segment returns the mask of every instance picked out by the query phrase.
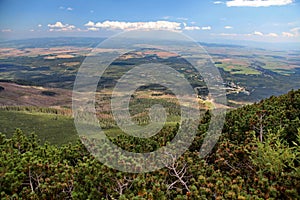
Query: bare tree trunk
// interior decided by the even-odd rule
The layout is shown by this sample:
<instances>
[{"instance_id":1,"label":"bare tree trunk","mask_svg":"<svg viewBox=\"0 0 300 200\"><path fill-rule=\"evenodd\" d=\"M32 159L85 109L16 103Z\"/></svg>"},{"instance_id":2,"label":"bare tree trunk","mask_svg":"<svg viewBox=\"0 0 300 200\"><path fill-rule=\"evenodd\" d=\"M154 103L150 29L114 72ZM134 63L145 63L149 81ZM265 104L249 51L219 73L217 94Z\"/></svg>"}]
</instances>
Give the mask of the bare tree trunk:
<instances>
[{"instance_id":1,"label":"bare tree trunk","mask_svg":"<svg viewBox=\"0 0 300 200\"><path fill-rule=\"evenodd\" d=\"M167 154L172 158L172 163L165 166L172 172L169 172L169 174L177 179L168 186L168 190L173 188L174 187L176 183L180 183L189 193L190 191L187 183L188 182L183 179L187 178L186 174L187 170L187 166L186 163L180 168L177 162L175 161L177 160L175 156L171 154Z\"/></svg>"},{"instance_id":2,"label":"bare tree trunk","mask_svg":"<svg viewBox=\"0 0 300 200\"><path fill-rule=\"evenodd\" d=\"M30 167L29 168L29 173L28 171L29 177L29 181L32 193L33 192L34 192L33 184L32 183L32 179Z\"/></svg>"},{"instance_id":3,"label":"bare tree trunk","mask_svg":"<svg viewBox=\"0 0 300 200\"><path fill-rule=\"evenodd\" d=\"M263 140L263 127L264 129L263 124L263 115L260 115L260 120L259 118L260 124L260 131L259 129L260 137L259 135L260 139L260 142L264 141Z\"/></svg>"},{"instance_id":4,"label":"bare tree trunk","mask_svg":"<svg viewBox=\"0 0 300 200\"><path fill-rule=\"evenodd\" d=\"M265 110L261 110L263 111L257 113L258 117L258 124L255 124L258 126L254 126L255 131L258 132L259 136L259 141L262 142L263 142L263 137L265 125L264 124L264 120L265 114L266 116Z\"/></svg>"},{"instance_id":5,"label":"bare tree trunk","mask_svg":"<svg viewBox=\"0 0 300 200\"><path fill-rule=\"evenodd\" d=\"M117 187L114 188L115 191L119 193L119 197L120 196L122 195L124 190L131 187L131 182L134 180L130 179L127 179L124 175L123 181L122 179L120 180L116 178L117 179L115 179L117 183Z\"/></svg>"}]
</instances>

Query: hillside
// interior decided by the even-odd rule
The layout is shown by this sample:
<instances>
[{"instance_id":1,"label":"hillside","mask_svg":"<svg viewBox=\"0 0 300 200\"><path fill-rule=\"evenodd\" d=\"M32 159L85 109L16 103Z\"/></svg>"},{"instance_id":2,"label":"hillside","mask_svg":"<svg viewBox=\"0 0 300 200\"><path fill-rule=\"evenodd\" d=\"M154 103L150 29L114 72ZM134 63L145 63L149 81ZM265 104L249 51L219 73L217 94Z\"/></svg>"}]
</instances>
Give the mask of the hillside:
<instances>
[{"instance_id":1,"label":"hillside","mask_svg":"<svg viewBox=\"0 0 300 200\"><path fill-rule=\"evenodd\" d=\"M33 86L29 86L6 82L0 82L0 87L4 88L0 92L0 106L26 106L49 107L70 107L72 99L72 91L64 89L53 88L49 88Z\"/></svg>"},{"instance_id":2,"label":"hillside","mask_svg":"<svg viewBox=\"0 0 300 200\"><path fill-rule=\"evenodd\" d=\"M278 97L271 97L258 103L240 108L232 111L227 114L222 136L210 155L204 158L199 158L199 152L203 138L208 127L210 116L208 112L203 118L196 138L188 151L171 165L157 171L149 173L132 174L117 171L102 164L89 154L81 143L59 147L47 144L38 146L35 135L26 137L19 129L10 140L3 134L0 138L0 149L2 153L0 157L0 190L1 198L7 199L11 198L40 199L300 199L300 192L300 89ZM178 127L171 127L161 133L146 140L124 136L115 137L112 141L127 150L135 152L150 151L155 147L163 145L175 136Z\"/></svg>"},{"instance_id":3,"label":"hillside","mask_svg":"<svg viewBox=\"0 0 300 200\"><path fill-rule=\"evenodd\" d=\"M54 145L61 145L71 143L75 144L78 139L77 133L75 127L73 120L70 116L69 110L60 110L48 108L26 107L0 107L0 133L6 133L7 137L11 137L16 129L17 128L21 128L28 136L32 133L36 133L41 144L45 143L46 141Z\"/></svg>"}]
</instances>

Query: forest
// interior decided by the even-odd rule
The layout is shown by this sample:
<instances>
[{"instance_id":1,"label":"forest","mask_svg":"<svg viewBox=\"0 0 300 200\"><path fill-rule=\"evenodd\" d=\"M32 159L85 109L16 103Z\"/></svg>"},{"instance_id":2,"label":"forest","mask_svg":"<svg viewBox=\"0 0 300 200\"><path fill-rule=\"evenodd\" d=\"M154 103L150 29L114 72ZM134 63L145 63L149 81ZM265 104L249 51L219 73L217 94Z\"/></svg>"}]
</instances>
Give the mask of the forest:
<instances>
[{"instance_id":1,"label":"forest","mask_svg":"<svg viewBox=\"0 0 300 200\"><path fill-rule=\"evenodd\" d=\"M172 163L161 169L153 172L136 174L121 172L106 166L91 155L80 141L59 146L45 142L40 142L36 134L24 132L20 129L16 129L12 137L7 137L12 133L1 133L0 138L0 191L1 199L178 199L285 199L300 199L300 90L292 91L278 97L274 96L256 103L232 110L227 114L221 137L211 153L203 158L199 158L199 151L210 121L211 114L208 110L202 119L198 129L197 135L189 149L179 158L172 157ZM120 135L110 139L116 144L129 151L136 152L152 152L156 147L163 146L174 137L179 125L165 128L158 134L146 140L128 136Z\"/></svg>"}]
</instances>

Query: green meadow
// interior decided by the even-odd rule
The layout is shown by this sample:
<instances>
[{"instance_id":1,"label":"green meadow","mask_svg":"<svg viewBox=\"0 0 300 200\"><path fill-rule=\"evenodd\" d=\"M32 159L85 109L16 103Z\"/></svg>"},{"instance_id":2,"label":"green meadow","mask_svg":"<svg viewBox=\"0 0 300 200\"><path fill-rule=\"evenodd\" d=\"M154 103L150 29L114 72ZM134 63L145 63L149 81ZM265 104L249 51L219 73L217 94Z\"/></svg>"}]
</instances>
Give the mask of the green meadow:
<instances>
[{"instance_id":1,"label":"green meadow","mask_svg":"<svg viewBox=\"0 0 300 200\"><path fill-rule=\"evenodd\" d=\"M20 128L23 132L27 134L36 133L41 144L47 141L51 144L55 144L60 145L70 143L68 142L75 143L78 139L78 138L73 120L71 117L61 115L57 114L53 114L37 112L33 111L34 112L22 111L14 111L0 110L0 132L5 133L9 137L11 137L15 130L15 129Z\"/></svg>"}]
</instances>

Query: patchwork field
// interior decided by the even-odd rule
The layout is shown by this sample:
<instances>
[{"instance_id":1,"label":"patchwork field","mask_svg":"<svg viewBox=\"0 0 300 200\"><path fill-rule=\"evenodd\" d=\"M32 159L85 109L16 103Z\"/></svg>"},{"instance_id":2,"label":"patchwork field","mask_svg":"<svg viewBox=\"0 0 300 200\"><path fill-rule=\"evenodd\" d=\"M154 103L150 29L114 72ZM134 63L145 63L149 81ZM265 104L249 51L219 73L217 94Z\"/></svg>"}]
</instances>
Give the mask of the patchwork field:
<instances>
[{"instance_id":1,"label":"patchwork field","mask_svg":"<svg viewBox=\"0 0 300 200\"><path fill-rule=\"evenodd\" d=\"M105 56L125 49L99 48L94 49L102 39L92 38L81 39L71 38L49 38L41 39L0 43L0 93L1 127L0 131L12 133L15 127L23 127L24 131L28 133L35 131L39 132L41 141L47 140L59 144L72 141L77 138L73 123L71 107L72 99L72 88L79 68L88 53L95 55L102 52ZM210 44L200 44L205 48L219 70L227 93L228 104L224 105L215 104L214 100L209 97L208 90L201 74L197 74L193 67L176 53L164 51L160 48L142 49L124 54L114 61L104 73L99 81L95 105L100 125L109 136L116 136L123 133L116 124L110 110L110 98L112 90L120 77L135 66L152 62L165 64L171 66L190 82L198 96L200 107L205 110L215 108L234 108L255 102L273 95L280 95L289 90L300 88L299 82L300 74L300 61L299 54L295 51L277 51L262 49L255 49L242 46ZM175 126L180 118L180 106L176 98L168 89L164 89L155 85L149 85L133 94L130 103L130 112L133 121L140 125L146 125L149 121L149 110L152 105L159 104L167 107L168 115L166 126ZM187 50L193 52L188 46L181 44L182 51ZM64 126L67 137L59 136ZM191 53L190 57L195 58L200 55ZM55 109L50 111L45 108ZM14 108L6 106L15 106Z\"/></svg>"}]
</instances>

